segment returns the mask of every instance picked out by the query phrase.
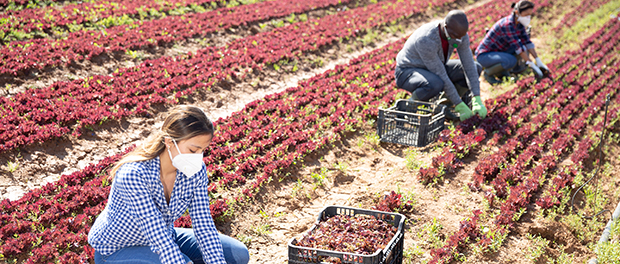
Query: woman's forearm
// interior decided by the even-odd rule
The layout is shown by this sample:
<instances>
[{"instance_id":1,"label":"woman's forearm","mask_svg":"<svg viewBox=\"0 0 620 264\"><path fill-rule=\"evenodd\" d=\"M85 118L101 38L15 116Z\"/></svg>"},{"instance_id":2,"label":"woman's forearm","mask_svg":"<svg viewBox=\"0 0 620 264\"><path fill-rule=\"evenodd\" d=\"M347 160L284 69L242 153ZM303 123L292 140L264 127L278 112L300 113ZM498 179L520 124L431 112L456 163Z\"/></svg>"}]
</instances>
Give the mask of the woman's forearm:
<instances>
[{"instance_id":1,"label":"woman's forearm","mask_svg":"<svg viewBox=\"0 0 620 264\"><path fill-rule=\"evenodd\" d=\"M519 53L519 56L525 61L530 61L528 54L528 52L526 51L524 52Z\"/></svg>"},{"instance_id":2,"label":"woman's forearm","mask_svg":"<svg viewBox=\"0 0 620 264\"><path fill-rule=\"evenodd\" d=\"M535 58L539 57L538 56L536 51L535 48L531 48L533 49L528 49L528 52Z\"/></svg>"}]
</instances>

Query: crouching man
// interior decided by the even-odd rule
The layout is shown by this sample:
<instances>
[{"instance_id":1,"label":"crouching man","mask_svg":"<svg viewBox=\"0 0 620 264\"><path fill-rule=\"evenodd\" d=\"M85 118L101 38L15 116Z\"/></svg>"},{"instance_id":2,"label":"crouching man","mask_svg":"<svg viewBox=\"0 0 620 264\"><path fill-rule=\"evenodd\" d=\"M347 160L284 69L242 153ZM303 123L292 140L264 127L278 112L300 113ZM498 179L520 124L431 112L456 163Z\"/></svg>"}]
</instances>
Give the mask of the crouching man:
<instances>
[{"instance_id":1,"label":"crouching man","mask_svg":"<svg viewBox=\"0 0 620 264\"><path fill-rule=\"evenodd\" d=\"M467 35L469 24L465 13L460 10L451 10L443 21L427 23L416 30L408 39L396 58L396 64L395 74L397 86L411 93L411 100L427 101L436 96L443 90L450 103L446 113L446 118L465 120L477 114L482 118L486 117L487 111L480 97L480 86L479 77L483 67L475 61L470 47L469 36ZM463 101L461 97L470 91L473 93L472 109ZM455 48L459 56L458 60L449 60ZM456 112L458 116L451 112Z\"/></svg>"}]
</instances>

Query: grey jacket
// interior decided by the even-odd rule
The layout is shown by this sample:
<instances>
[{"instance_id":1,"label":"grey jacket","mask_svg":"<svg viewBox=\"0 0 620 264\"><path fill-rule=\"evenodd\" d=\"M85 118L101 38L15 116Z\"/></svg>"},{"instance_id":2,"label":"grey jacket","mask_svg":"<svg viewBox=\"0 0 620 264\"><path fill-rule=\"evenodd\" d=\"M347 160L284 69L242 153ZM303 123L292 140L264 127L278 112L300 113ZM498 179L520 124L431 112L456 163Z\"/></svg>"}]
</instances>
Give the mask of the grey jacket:
<instances>
[{"instance_id":1,"label":"grey jacket","mask_svg":"<svg viewBox=\"0 0 620 264\"><path fill-rule=\"evenodd\" d=\"M444 90L449 100L455 105L462 102L454 85L448 76L445 67L446 60L444 58L439 31L439 22L437 21L425 24L416 30L408 39L404 45L403 49L399 52L396 58L397 67L403 68L421 68L426 69L438 75L444 82ZM465 35L456 49L465 73L467 85L475 96L480 96L480 88L479 77L472 53L470 47L469 36ZM448 51L448 60L453 53L455 41L450 39Z\"/></svg>"}]
</instances>

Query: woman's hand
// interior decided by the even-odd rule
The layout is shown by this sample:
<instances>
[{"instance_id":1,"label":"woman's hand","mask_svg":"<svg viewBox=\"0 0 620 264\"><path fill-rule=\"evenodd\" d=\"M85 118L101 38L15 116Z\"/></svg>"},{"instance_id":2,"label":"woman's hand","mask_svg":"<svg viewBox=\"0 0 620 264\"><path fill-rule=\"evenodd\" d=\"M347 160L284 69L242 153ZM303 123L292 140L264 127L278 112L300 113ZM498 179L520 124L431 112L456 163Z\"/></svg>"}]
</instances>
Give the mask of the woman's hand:
<instances>
[{"instance_id":1,"label":"woman's hand","mask_svg":"<svg viewBox=\"0 0 620 264\"><path fill-rule=\"evenodd\" d=\"M533 62L531 61L527 61L526 64L531 68L538 78L542 78L543 76L543 74L539 67Z\"/></svg>"},{"instance_id":2,"label":"woman's hand","mask_svg":"<svg viewBox=\"0 0 620 264\"><path fill-rule=\"evenodd\" d=\"M548 72L549 70L547 66L541 61L540 57L536 57L536 65L540 68L538 69L544 70Z\"/></svg>"}]
</instances>

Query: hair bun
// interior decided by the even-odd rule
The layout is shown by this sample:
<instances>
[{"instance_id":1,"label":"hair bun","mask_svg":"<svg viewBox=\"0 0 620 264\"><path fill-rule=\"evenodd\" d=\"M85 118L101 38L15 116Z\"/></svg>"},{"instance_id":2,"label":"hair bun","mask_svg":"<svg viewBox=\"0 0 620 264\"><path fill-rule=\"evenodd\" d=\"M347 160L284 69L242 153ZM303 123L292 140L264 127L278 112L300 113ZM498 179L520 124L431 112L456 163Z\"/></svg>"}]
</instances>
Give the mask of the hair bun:
<instances>
[{"instance_id":1,"label":"hair bun","mask_svg":"<svg viewBox=\"0 0 620 264\"><path fill-rule=\"evenodd\" d=\"M516 5L517 4L513 2L511 5L511 8L515 8Z\"/></svg>"}]
</instances>

